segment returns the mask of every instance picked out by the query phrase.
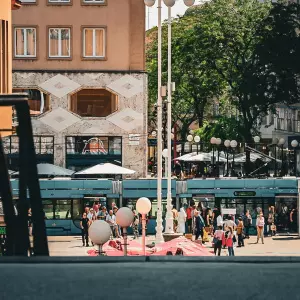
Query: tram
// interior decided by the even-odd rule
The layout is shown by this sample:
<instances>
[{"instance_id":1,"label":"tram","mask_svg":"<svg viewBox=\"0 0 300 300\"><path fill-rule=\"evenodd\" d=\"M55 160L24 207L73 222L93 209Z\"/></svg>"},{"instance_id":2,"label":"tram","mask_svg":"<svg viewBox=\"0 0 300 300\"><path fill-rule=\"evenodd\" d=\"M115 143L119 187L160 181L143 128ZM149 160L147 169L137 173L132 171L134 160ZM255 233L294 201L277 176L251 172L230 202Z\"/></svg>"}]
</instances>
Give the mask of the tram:
<instances>
[{"instance_id":1,"label":"tram","mask_svg":"<svg viewBox=\"0 0 300 300\"><path fill-rule=\"evenodd\" d=\"M152 203L152 208L149 214L149 222L147 226L147 234L155 234L157 211L157 181L153 179L128 180L118 181L107 179L85 180L67 179L61 180L57 179L45 180L40 179L41 193L46 220L47 235L76 235L81 233L79 222L85 207L91 207L97 202L110 208L113 202L119 207L126 206L134 208L137 200L141 197L148 197ZM298 207L298 179L290 179L193 179L184 181L172 180L172 200L175 207L187 206L192 199L198 205L199 201L205 208L235 208L238 215L242 215L246 210L250 210L254 225L258 207L267 216L269 207L274 205L276 213L279 231L289 231L287 216L290 210ZM166 212L167 180L163 179L162 184L162 193L163 219ZM14 198L18 199L18 179L11 179L11 182Z\"/></svg>"}]
</instances>

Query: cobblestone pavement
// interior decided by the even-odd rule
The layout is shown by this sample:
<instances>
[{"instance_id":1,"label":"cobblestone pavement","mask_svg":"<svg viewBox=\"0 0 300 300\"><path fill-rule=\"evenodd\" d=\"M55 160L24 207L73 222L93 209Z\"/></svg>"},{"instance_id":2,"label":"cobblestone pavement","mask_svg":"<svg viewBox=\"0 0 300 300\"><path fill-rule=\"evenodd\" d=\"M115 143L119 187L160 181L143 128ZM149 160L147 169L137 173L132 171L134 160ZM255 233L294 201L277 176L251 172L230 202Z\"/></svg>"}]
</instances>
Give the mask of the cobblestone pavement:
<instances>
[{"instance_id":1,"label":"cobblestone pavement","mask_svg":"<svg viewBox=\"0 0 300 300\"><path fill-rule=\"evenodd\" d=\"M272 238L270 237L265 238L265 244L256 244L256 237L251 237L245 240L245 247L235 248L235 255L238 256L300 256L300 239L294 236L281 236ZM77 236L57 236L55 237L48 237L50 252L50 256L88 256L87 251L95 248L90 245L90 247L82 247L81 237ZM147 244L150 244L155 241L155 237L150 235L147 239ZM204 245L212 251L214 250L211 247L211 243L207 243ZM227 250L222 248L222 256L227 255ZM141 238L137 241L141 242ZM133 239L130 236L129 239Z\"/></svg>"}]
</instances>

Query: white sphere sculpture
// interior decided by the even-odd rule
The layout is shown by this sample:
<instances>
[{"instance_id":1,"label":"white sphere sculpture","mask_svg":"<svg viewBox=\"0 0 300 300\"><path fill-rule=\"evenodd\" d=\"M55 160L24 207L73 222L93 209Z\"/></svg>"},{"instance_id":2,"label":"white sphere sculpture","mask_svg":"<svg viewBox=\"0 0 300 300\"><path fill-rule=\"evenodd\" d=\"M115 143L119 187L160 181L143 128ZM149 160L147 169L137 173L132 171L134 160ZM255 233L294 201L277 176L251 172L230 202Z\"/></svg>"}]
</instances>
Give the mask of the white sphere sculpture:
<instances>
[{"instance_id":1,"label":"white sphere sculpture","mask_svg":"<svg viewBox=\"0 0 300 300\"><path fill-rule=\"evenodd\" d=\"M163 0L165 5L168 7L170 7L174 6L174 5L176 1L174 0Z\"/></svg>"},{"instance_id":2,"label":"white sphere sculpture","mask_svg":"<svg viewBox=\"0 0 300 300\"><path fill-rule=\"evenodd\" d=\"M111 233L111 229L108 223L102 220L98 220L94 222L93 222L91 226L89 228L89 235L93 243L97 245L101 245L105 243L110 239Z\"/></svg>"},{"instance_id":3,"label":"white sphere sculpture","mask_svg":"<svg viewBox=\"0 0 300 300\"><path fill-rule=\"evenodd\" d=\"M190 142L194 141L193 140L193 136L192 135L188 135L187 137L187 141Z\"/></svg>"},{"instance_id":4,"label":"white sphere sculpture","mask_svg":"<svg viewBox=\"0 0 300 300\"><path fill-rule=\"evenodd\" d=\"M195 136L194 138L194 142L199 143L200 141L200 137L199 136Z\"/></svg>"},{"instance_id":5,"label":"white sphere sculpture","mask_svg":"<svg viewBox=\"0 0 300 300\"><path fill-rule=\"evenodd\" d=\"M145 5L149 7L151 7L155 4L155 0L144 0Z\"/></svg>"},{"instance_id":6,"label":"white sphere sculpture","mask_svg":"<svg viewBox=\"0 0 300 300\"><path fill-rule=\"evenodd\" d=\"M195 1L196 0L184 0L185 5L189 7L194 5Z\"/></svg>"},{"instance_id":7,"label":"white sphere sculpture","mask_svg":"<svg viewBox=\"0 0 300 300\"><path fill-rule=\"evenodd\" d=\"M232 140L230 143L230 145L232 148L236 148L237 146L237 141L236 140Z\"/></svg>"},{"instance_id":8,"label":"white sphere sculpture","mask_svg":"<svg viewBox=\"0 0 300 300\"><path fill-rule=\"evenodd\" d=\"M280 138L278 144L280 145L284 145L285 143L285 139L284 138Z\"/></svg>"},{"instance_id":9,"label":"white sphere sculpture","mask_svg":"<svg viewBox=\"0 0 300 300\"><path fill-rule=\"evenodd\" d=\"M132 210L127 207L123 207L119 209L116 214L116 223L120 226L125 228L129 227L132 223L134 218L134 214L133 214Z\"/></svg>"},{"instance_id":10,"label":"white sphere sculpture","mask_svg":"<svg viewBox=\"0 0 300 300\"><path fill-rule=\"evenodd\" d=\"M213 136L210 140L211 145L212 144L216 144L216 138L214 137Z\"/></svg>"},{"instance_id":11,"label":"white sphere sculpture","mask_svg":"<svg viewBox=\"0 0 300 300\"><path fill-rule=\"evenodd\" d=\"M224 146L228 148L229 146L230 148L230 140L225 140L224 142Z\"/></svg>"},{"instance_id":12,"label":"white sphere sculpture","mask_svg":"<svg viewBox=\"0 0 300 300\"><path fill-rule=\"evenodd\" d=\"M219 138L216 138L216 145L220 145L222 142L223 141Z\"/></svg>"},{"instance_id":13,"label":"white sphere sculpture","mask_svg":"<svg viewBox=\"0 0 300 300\"><path fill-rule=\"evenodd\" d=\"M136 204L136 208L139 213L142 214L148 214L151 209L151 202L148 198L144 197L140 198L139 198Z\"/></svg>"},{"instance_id":14,"label":"white sphere sculpture","mask_svg":"<svg viewBox=\"0 0 300 300\"><path fill-rule=\"evenodd\" d=\"M254 138L254 142L257 143L261 142L260 141L260 137L259 136L255 136Z\"/></svg>"},{"instance_id":15,"label":"white sphere sculpture","mask_svg":"<svg viewBox=\"0 0 300 300\"><path fill-rule=\"evenodd\" d=\"M291 143L291 146L294 148L296 148L298 145L299 144L297 140L293 140Z\"/></svg>"}]
</instances>

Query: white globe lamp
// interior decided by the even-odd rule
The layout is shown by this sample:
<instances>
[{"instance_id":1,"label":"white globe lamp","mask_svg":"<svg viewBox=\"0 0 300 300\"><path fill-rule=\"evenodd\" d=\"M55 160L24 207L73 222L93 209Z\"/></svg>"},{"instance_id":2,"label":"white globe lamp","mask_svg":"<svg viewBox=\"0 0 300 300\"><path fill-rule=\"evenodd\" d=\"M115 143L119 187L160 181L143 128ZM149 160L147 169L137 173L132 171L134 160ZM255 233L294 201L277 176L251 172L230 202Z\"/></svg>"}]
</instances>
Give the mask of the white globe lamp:
<instances>
[{"instance_id":1,"label":"white globe lamp","mask_svg":"<svg viewBox=\"0 0 300 300\"><path fill-rule=\"evenodd\" d=\"M187 137L187 141L190 142L194 141L193 140L193 136L192 135L188 135Z\"/></svg>"},{"instance_id":2,"label":"white globe lamp","mask_svg":"<svg viewBox=\"0 0 300 300\"><path fill-rule=\"evenodd\" d=\"M149 7L151 7L155 4L155 0L144 0L145 5Z\"/></svg>"},{"instance_id":3,"label":"white globe lamp","mask_svg":"<svg viewBox=\"0 0 300 300\"><path fill-rule=\"evenodd\" d=\"M225 140L224 142L224 146L227 148L231 147L230 146L230 140Z\"/></svg>"},{"instance_id":4,"label":"white globe lamp","mask_svg":"<svg viewBox=\"0 0 300 300\"><path fill-rule=\"evenodd\" d=\"M189 7L194 5L195 1L196 0L184 0L185 5Z\"/></svg>"},{"instance_id":5,"label":"white globe lamp","mask_svg":"<svg viewBox=\"0 0 300 300\"><path fill-rule=\"evenodd\" d=\"M232 148L236 148L237 146L237 141L236 140L232 140L230 143L230 145Z\"/></svg>"},{"instance_id":6,"label":"white globe lamp","mask_svg":"<svg viewBox=\"0 0 300 300\"><path fill-rule=\"evenodd\" d=\"M194 142L197 143L201 142L200 141L200 137L199 136L195 136L194 138Z\"/></svg>"},{"instance_id":7,"label":"white globe lamp","mask_svg":"<svg viewBox=\"0 0 300 300\"><path fill-rule=\"evenodd\" d=\"M174 0L163 0L164 4L168 7L170 7L174 6L174 5L176 1Z\"/></svg>"},{"instance_id":8,"label":"white globe lamp","mask_svg":"<svg viewBox=\"0 0 300 300\"><path fill-rule=\"evenodd\" d=\"M124 256L127 256L127 227L129 227L132 223L134 219L134 215L132 211L127 207L123 207L119 209L116 214L116 222L119 226L123 228L124 249Z\"/></svg>"},{"instance_id":9,"label":"white globe lamp","mask_svg":"<svg viewBox=\"0 0 300 300\"><path fill-rule=\"evenodd\" d=\"M151 208L151 202L148 198L144 197L140 198L139 198L136 204L136 208L139 213L142 214L142 243L144 255L145 257L146 255L146 215L150 212Z\"/></svg>"},{"instance_id":10,"label":"white globe lamp","mask_svg":"<svg viewBox=\"0 0 300 300\"><path fill-rule=\"evenodd\" d=\"M284 138L280 138L278 144L280 145L284 145L285 143L285 139Z\"/></svg>"},{"instance_id":11,"label":"white globe lamp","mask_svg":"<svg viewBox=\"0 0 300 300\"><path fill-rule=\"evenodd\" d=\"M168 157L168 149L164 149L162 152L163 157L166 158Z\"/></svg>"},{"instance_id":12,"label":"white globe lamp","mask_svg":"<svg viewBox=\"0 0 300 300\"><path fill-rule=\"evenodd\" d=\"M260 137L259 136L255 136L254 138L254 142L257 143L261 142L260 141Z\"/></svg>"},{"instance_id":13,"label":"white globe lamp","mask_svg":"<svg viewBox=\"0 0 300 300\"><path fill-rule=\"evenodd\" d=\"M103 254L102 253L102 245L106 243L110 238L111 234L112 234L111 229L108 223L102 220L98 220L94 222L93 222L91 226L89 228L89 234L90 238L94 244L99 246L99 255Z\"/></svg>"},{"instance_id":14,"label":"white globe lamp","mask_svg":"<svg viewBox=\"0 0 300 300\"><path fill-rule=\"evenodd\" d=\"M216 138L216 145L220 145L222 142L223 141L219 138Z\"/></svg>"},{"instance_id":15,"label":"white globe lamp","mask_svg":"<svg viewBox=\"0 0 300 300\"><path fill-rule=\"evenodd\" d=\"M297 140L293 140L291 143L291 146L294 148L296 148L298 145L299 144Z\"/></svg>"},{"instance_id":16,"label":"white globe lamp","mask_svg":"<svg viewBox=\"0 0 300 300\"><path fill-rule=\"evenodd\" d=\"M216 138L214 137L213 136L210 140L211 145L212 144L216 144Z\"/></svg>"}]
</instances>

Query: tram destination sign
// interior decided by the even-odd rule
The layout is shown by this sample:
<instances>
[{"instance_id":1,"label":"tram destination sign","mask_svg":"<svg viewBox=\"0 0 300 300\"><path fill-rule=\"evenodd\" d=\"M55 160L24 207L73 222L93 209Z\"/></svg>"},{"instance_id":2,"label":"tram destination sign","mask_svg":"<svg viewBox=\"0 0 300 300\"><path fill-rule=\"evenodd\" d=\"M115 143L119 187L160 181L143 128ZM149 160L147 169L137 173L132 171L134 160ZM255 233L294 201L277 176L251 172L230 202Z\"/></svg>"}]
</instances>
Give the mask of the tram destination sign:
<instances>
[{"instance_id":1,"label":"tram destination sign","mask_svg":"<svg viewBox=\"0 0 300 300\"><path fill-rule=\"evenodd\" d=\"M254 191L235 191L234 194L235 196L242 197L252 197L256 196L256 192Z\"/></svg>"}]
</instances>

